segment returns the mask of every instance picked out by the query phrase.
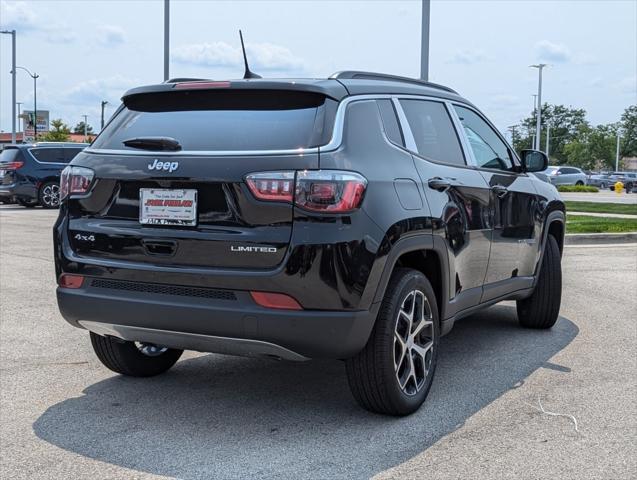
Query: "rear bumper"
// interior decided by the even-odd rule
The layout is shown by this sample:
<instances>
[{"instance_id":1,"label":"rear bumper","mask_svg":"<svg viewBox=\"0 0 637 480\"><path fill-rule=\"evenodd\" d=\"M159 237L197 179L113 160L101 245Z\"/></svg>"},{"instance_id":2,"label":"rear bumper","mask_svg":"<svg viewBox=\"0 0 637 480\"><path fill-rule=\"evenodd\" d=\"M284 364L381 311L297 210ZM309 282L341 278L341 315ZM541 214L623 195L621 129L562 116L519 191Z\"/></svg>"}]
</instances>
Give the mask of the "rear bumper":
<instances>
[{"instance_id":1,"label":"rear bumper","mask_svg":"<svg viewBox=\"0 0 637 480\"><path fill-rule=\"evenodd\" d=\"M0 197L5 198L15 198L15 197L31 199L37 199L37 188L33 185L29 184L13 183L14 184L0 185Z\"/></svg>"},{"instance_id":2,"label":"rear bumper","mask_svg":"<svg viewBox=\"0 0 637 480\"><path fill-rule=\"evenodd\" d=\"M254 303L247 292L234 291L234 299L210 298L94 288L87 277L84 288L76 289L57 288L57 298L61 313L70 324L104 335L111 335L125 340L146 341L169 347L230 354L254 356L271 356L294 360L310 358L348 358L359 352L367 342L375 319L375 312L361 311L274 310L261 307Z\"/></svg>"}]
</instances>

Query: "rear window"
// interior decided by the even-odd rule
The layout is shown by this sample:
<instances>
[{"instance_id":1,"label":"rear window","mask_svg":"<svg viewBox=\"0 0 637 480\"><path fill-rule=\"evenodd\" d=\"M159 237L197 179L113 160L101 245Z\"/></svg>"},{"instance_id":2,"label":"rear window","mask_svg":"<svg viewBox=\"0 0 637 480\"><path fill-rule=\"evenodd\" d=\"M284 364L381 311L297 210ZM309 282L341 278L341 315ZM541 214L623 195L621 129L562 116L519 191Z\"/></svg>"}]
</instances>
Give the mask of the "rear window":
<instances>
[{"instance_id":1,"label":"rear window","mask_svg":"<svg viewBox=\"0 0 637 480\"><path fill-rule=\"evenodd\" d=\"M225 91L174 91L139 94L125 98L125 104L122 109L92 144L94 149L131 149L122 143L127 140L140 137L171 137L178 141L184 151L233 151L298 149L317 146L323 134L325 96L308 92L244 90Z\"/></svg>"},{"instance_id":2,"label":"rear window","mask_svg":"<svg viewBox=\"0 0 637 480\"><path fill-rule=\"evenodd\" d=\"M30 153L40 162L47 163L67 163L64 154L63 148L56 148L58 147L50 148L47 147L43 148L36 148L30 149Z\"/></svg>"},{"instance_id":3,"label":"rear window","mask_svg":"<svg viewBox=\"0 0 637 480\"><path fill-rule=\"evenodd\" d=\"M0 152L0 163L7 163L17 161L22 161L22 156L20 150L16 148L6 148Z\"/></svg>"}]
</instances>

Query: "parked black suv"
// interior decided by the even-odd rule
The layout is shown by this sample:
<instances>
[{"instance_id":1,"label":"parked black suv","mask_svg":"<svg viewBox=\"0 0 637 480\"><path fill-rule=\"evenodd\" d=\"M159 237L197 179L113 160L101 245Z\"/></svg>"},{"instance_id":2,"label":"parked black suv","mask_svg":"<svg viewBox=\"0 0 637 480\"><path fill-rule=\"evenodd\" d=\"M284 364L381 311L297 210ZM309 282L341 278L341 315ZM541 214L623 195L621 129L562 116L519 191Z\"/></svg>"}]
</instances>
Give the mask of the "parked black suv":
<instances>
[{"instance_id":1,"label":"parked black suv","mask_svg":"<svg viewBox=\"0 0 637 480\"><path fill-rule=\"evenodd\" d=\"M47 142L48 143L25 144L5 146L0 155L0 199L6 203L16 202L26 207L33 207L40 205L45 208L57 208L59 204L59 184L61 172L76 155L89 145L88 144Z\"/></svg>"},{"instance_id":2,"label":"parked black suv","mask_svg":"<svg viewBox=\"0 0 637 480\"><path fill-rule=\"evenodd\" d=\"M448 88L405 78L359 72L342 72L324 80L178 81L130 90L104 132L62 173L62 208L54 229L58 303L64 318L73 325L89 330L93 348L104 365L118 373L135 376L157 375L172 367L184 349L295 360L324 357L344 360L353 395L365 409L398 416L415 411L426 398L435 370L440 336L449 331L456 319L503 300L517 300L520 324L533 328L550 328L558 318L561 296L561 255L564 232L564 207L554 187L527 173L546 169L547 159L541 152L524 151L520 159L478 109Z\"/></svg>"}]
</instances>

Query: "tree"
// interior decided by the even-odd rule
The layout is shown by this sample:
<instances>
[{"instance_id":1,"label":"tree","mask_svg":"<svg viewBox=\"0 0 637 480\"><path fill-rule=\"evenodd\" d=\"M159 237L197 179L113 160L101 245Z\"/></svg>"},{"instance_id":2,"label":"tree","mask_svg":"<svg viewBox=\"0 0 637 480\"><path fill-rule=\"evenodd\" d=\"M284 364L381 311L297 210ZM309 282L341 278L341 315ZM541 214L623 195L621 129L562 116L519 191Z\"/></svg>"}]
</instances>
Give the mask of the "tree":
<instances>
[{"instance_id":1,"label":"tree","mask_svg":"<svg viewBox=\"0 0 637 480\"><path fill-rule=\"evenodd\" d=\"M44 135L39 135L38 139L42 141L56 141L58 142L69 141L70 137L70 130L68 126L60 119L55 119L50 122L52 129Z\"/></svg>"},{"instance_id":2,"label":"tree","mask_svg":"<svg viewBox=\"0 0 637 480\"><path fill-rule=\"evenodd\" d=\"M85 131L84 132L85 121L81 121L74 127L73 132L75 134L80 134L84 135ZM93 127L88 124L86 126L86 132L88 135L93 134Z\"/></svg>"},{"instance_id":3,"label":"tree","mask_svg":"<svg viewBox=\"0 0 637 480\"><path fill-rule=\"evenodd\" d=\"M625 109L625 110L621 117L622 140L620 145L621 149L621 156L632 157L637 156L637 105L632 105Z\"/></svg>"},{"instance_id":4,"label":"tree","mask_svg":"<svg viewBox=\"0 0 637 480\"><path fill-rule=\"evenodd\" d=\"M542 106L542 127L540 144L543 151L546 144L546 125L550 125L550 149L549 154L554 164L564 164L567 160L564 150L565 146L570 142L576 139L578 133L582 133L582 128L589 126L586 117L586 111L583 109L578 109L561 105L552 105L547 103ZM524 149L533 148L532 143L532 137L535 133L536 123L535 111L530 116L520 122L520 134L513 146L518 151Z\"/></svg>"},{"instance_id":5,"label":"tree","mask_svg":"<svg viewBox=\"0 0 637 480\"><path fill-rule=\"evenodd\" d=\"M564 153L568 164L588 170L600 168L603 170L611 170L614 168L615 148L617 124L609 124L607 125L599 125L593 129L587 125L583 125L579 127L574 139L564 146Z\"/></svg>"}]
</instances>

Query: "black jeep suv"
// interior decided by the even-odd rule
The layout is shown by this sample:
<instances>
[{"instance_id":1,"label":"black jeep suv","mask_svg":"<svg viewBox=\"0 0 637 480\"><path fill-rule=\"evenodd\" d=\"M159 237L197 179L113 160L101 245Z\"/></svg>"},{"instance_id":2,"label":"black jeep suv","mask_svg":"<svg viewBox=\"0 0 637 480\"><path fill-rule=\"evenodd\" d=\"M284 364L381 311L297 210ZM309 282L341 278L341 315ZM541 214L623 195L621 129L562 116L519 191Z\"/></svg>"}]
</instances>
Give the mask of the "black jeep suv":
<instances>
[{"instance_id":1,"label":"black jeep suv","mask_svg":"<svg viewBox=\"0 0 637 480\"><path fill-rule=\"evenodd\" d=\"M555 188L528 173L546 169L547 159L541 152L523 151L520 158L477 108L449 88L399 77L361 72L342 72L323 80L297 80L177 81L129 90L116 114L90 148L81 153L63 172L61 213L54 229L58 303L65 320L89 331L94 351L105 366L123 375L148 376L166 372L179 358L183 349L294 360L329 358L344 360L352 394L363 407L376 412L403 416L416 410L426 398L435 371L440 339L457 319L502 300L517 300L519 321L525 327L550 328L558 317L561 295L561 255L564 233L564 207Z\"/></svg>"},{"instance_id":2,"label":"black jeep suv","mask_svg":"<svg viewBox=\"0 0 637 480\"><path fill-rule=\"evenodd\" d=\"M45 208L57 208L59 204L59 184L61 172L76 155L89 144L66 142L42 142L34 144L9 145L4 148L0 154L0 199L5 203L16 202L26 207L34 207L39 205Z\"/></svg>"}]
</instances>

